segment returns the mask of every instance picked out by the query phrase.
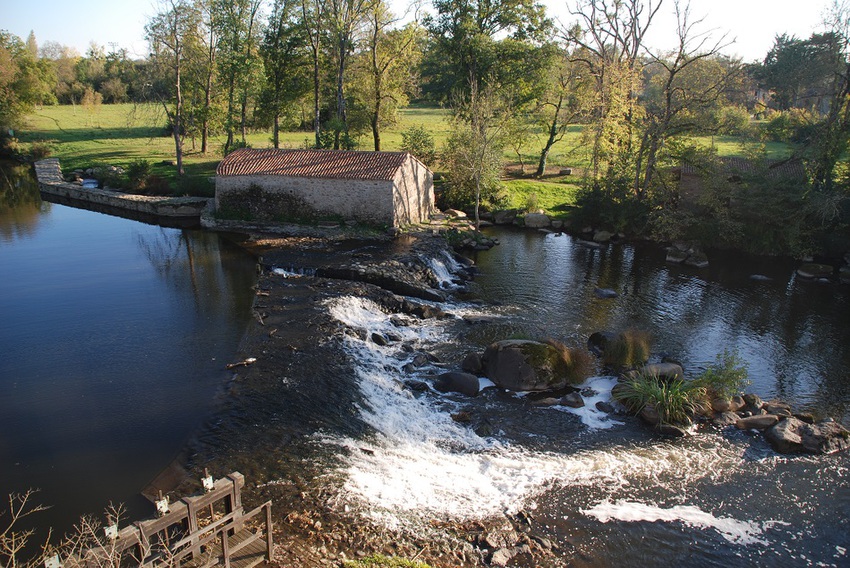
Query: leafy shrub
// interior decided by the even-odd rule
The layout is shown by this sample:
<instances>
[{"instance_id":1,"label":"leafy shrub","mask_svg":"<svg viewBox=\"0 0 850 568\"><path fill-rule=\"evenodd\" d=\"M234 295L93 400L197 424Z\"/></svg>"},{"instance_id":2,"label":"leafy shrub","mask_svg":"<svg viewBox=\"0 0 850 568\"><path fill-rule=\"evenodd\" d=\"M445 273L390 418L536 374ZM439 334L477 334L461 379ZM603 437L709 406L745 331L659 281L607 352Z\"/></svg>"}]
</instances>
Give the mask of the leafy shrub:
<instances>
[{"instance_id":1,"label":"leafy shrub","mask_svg":"<svg viewBox=\"0 0 850 568\"><path fill-rule=\"evenodd\" d=\"M665 380L654 374L642 374L624 383L622 388L616 389L613 393L614 398L626 407L630 412L637 414L649 407L653 408L659 417L659 422L663 424L680 425L689 425L692 421L693 417L707 410L706 391L705 387L695 381L673 380Z\"/></svg>"},{"instance_id":2,"label":"leafy shrub","mask_svg":"<svg viewBox=\"0 0 850 568\"><path fill-rule=\"evenodd\" d=\"M423 126L413 126L402 132L402 141L401 150L410 153L426 165L432 167L436 161L436 146L432 135Z\"/></svg>"},{"instance_id":3,"label":"leafy shrub","mask_svg":"<svg viewBox=\"0 0 850 568\"><path fill-rule=\"evenodd\" d=\"M215 197L215 187L213 182L206 176L190 176L186 175L179 179L177 194L197 197Z\"/></svg>"},{"instance_id":4,"label":"leafy shrub","mask_svg":"<svg viewBox=\"0 0 850 568\"><path fill-rule=\"evenodd\" d=\"M605 366L616 369L635 367L643 364L648 360L650 353L650 335L644 331L628 330L619 334L613 339L606 342L603 353L602 359Z\"/></svg>"},{"instance_id":5,"label":"leafy shrub","mask_svg":"<svg viewBox=\"0 0 850 568\"><path fill-rule=\"evenodd\" d=\"M528 212L537 212L540 208L539 201L538 197L536 193L531 193L526 197L525 210Z\"/></svg>"},{"instance_id":6,"label":"leafy shrub","mask_svg":"<svg viewBox=\"0 0 850 568\"><path fill-rule=\"evenodd\" d=\"M42 141L37 142L33 142L30 146L29 152L31 157L33 161L36 161L44 159L48 157L52 154L52 149L48 143Z\"/></svg>"},{"instance_id":7,"label":"leafy shrub","mask_svg":"<svg viewBox=\"0 0 850 568\"><path fill-rule=\"evenodd\" d=\"M745 363L741 360L736 351L725 350L722 354L718 355L715 363L709 366L694 382L705 388L710 398L722 398L727 399L737 394L750 383L747 379L748 373Z\"/></svg>"},{"instance_id":8,"label":"leafy shrub","mask_svg":"<svg viewBox=\"0 0 850 568\"><path fill-rule=\"evenodd\" d=\"M577 208L572 217L575 224L581 226L589 226L637 235L643 234L646 228L648 216L652 206L648 199L640 200L636 198L630 187L630 180L623 178L613 179L593 182L586 184L576 192L575 204Z\"/></svg>"},{"instance_id":9,"label":"leafy shrub","mask_svg":"<svg viewBox=\"0 0 850 568\"><path fill-rule=\"evenodd\" d=\"M223 147L223 151L225 156L234 151L241 148L249 148L252 146L246 142L248 141L238 140L238 139L233 141L229 149Z\"/></svg>"},{"instance_id":10,"label":"leafy shrub","mask_svg":"<svg viewBox=\"0 0 850 568\"><path fill-rule=\"evenodd\" d=\"M735 136L743 135L747 134L750 129L750 116L746 108L738 106L725 106L719 112L717 118L719 125L720 133Z\"/></svg>"},{"instance_id":11,"label":"leafy shrub","mask_svg":"<svg viewBox=\"0 0 850 568\"><path fill-rule=\"evenodd\" d=\"M146 192L151 195L164 196L173 194L168 180L155 174L151 174L145 178L144 184Z\"/></svg>"},{"instance_id":12,"label":"leafy shrub","mask_svg":"<svg viewBox=\"0 0 850 568\"><path fill-rule=\"evenodd\" d=\"M144 190L146 186L146 179L151 173L152 167L151 163L147 160L141 158L131 162L127 167L126 172L131 190Z\"/></svg>"}]
</instances>

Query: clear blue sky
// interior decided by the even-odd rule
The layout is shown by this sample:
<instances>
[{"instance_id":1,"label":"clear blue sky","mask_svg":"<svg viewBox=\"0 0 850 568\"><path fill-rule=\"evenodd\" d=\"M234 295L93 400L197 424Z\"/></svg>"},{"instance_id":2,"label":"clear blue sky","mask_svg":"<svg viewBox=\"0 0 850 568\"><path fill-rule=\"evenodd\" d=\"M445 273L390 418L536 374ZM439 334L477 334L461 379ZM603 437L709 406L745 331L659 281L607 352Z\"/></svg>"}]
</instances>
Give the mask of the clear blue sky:
<instances>
[{"instance_id":1,"label":"clear blue sky","mask_svg":"<svg viewBox=\"0 0 850 568\"><path fill-rule=\"evenodd\" d=\"M128 50L132 56L141 57L145 55L144 24L157 10L157 0L39 0L32 3L20 0L2 0L2 14L0 18L0 29L5 29L24 39L33 30L40 45L49 40L74 47L83 55L93 40L110 51L110 42ZM761 60L771 45L775 34L782 33L806 37L818 28L830 0L692 0L692 11L695 16L706 16L706 24L703 29L715 29L721 32L727 31L737 41L725 52L739 55L746 61ZM658 19L650 44L661 49L671 43L676 23L672 16L673 0L664 0L663 17ZM564 0L544 0L552 16L564 23L571 21ZM391 0L400 12L406 0Z\"/></svg>"}]
</instances>

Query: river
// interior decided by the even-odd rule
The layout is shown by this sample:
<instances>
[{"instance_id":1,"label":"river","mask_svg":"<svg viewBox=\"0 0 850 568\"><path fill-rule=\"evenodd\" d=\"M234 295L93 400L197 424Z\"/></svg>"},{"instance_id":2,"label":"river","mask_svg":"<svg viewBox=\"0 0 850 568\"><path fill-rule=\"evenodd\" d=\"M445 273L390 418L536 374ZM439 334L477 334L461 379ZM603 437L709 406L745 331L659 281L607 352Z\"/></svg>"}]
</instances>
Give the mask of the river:
<instances>
[{"instance_id":1,"label":"river","mask_svg":"<svg viewBox=\"0 0 850 568\"><path fill-rule=\"evenodd\" d=\"M734 430L704 430L684 439L662 439L630 417L585 409L535 407L528 398L487 388L476 398L410 389L411 379L431 383L436 375L497 338L550 337L578 346L595 330L643 329L654 337L654 351L680 359L693 377L725 349L737 349L748 365L754 393L788 400L800 409L848 421L850 405L850 292L846 286L798 281L791 261L711 252L711 267L702 270L668 265L657 247L627 244L589 249L567 235L494 229L502 245L476 256L479 274L467 293L458 292L442 306L452 317L426 320L386 312L362 293L349 294L299 269L303 254L265 278L287 294L285 306L266 306L284 334L298 334L297 321L322 344L320 354L310 359L309 346L278 338L285 353L261 353L275 372L254 394L250 371L231 400L247 399L230 418L238 427L206 429L202 444L255 470L246 473L265 487L308 489L305 478L334 493L333 504L391 529L427 534L446 522L508 516L527 520L534 534L556 544L553 557L515 558L518 566L618 566L629 563L657 566L850 566L850 455L781 457L760 436ZM180 450L208 412L251 310L254 262L216 235L162 228L42 202L35 197L8 199L0 219L0 315L0 418L2 430L0 489L45 485L42 502L57 503L66 514L97 510L106 498L127 501ZM296 477L284 464L302 449L316 457L317 473ZM590 378L584 390L590 401L610 399L611 377ZM455 262L447 256L428 260L450 289ZM224 453L217 432L250 432ZM317 328L307 314L321 310L336 324ZM596 287L615 289L618 298L597 299ZM420 351L433 355L430 365L411 365ZM370 340L375 332L395 339L384 346ZM372 255L368 246L337 253Z\"/></svg>"},{"instance_id":2,"label":"river","mask_svg":"<svg viewBox=\"0 0 850 568\"><path fill-rule=\"evenodd\" d=\"M501 245L476 257L480 272L470 291L443 305L454 319L399 322L362 297L343 297L326 303L331 316L360 333L346 335L341 342L354 366L362 400L356 404L360 419L372 429L370 436L326 436L322 442L350 449L338 471L347 505L381 525L418 532L445 520L464 521L503 515L530 520L533 531L557 544L554 558L515 558L517 566L618 566L628 563L656 566L850 566L850 454L819 457L777 455L757 433L707 429L679 441L657 437L633 418L596 411L594 401L609 401L613 378L597 377L587 381L589 406L578 410L563 407L539 408L525 398L488 388L477 397L412 392L404 383L414 378L430 382L446 367L456 367L467 352L482 350L490 341L512 337L552 338L580 346L594 330L642 329L652 333L656 356L664 352L682 361L688 376L695 376L726 349L737 349L748 365L752 392L789 401L800 409L847 421L850 405L848 287L796 280L793 261L714 253L711 268L702 270L665 264L663 252L652 246L614 245L601 250L585 247L569 236L510 230L493 230ZM417 350L429 352L445 363L416 370L409 368ZM401 343L382 347L369 340L373 333L399 337ZM617 299L597 299L596 287L614 288ZM448 274L454 262L448 258L437 261L436 272Z\"/></svg>"},{"instance_id":3,"label":"river","mask_svg":"<svg viewBox=\"0 0 850 568\"><path fill-rule=\"evenodd\" d=\"M133 519L151 515L153 507L138 495L178 454L207 416L216 394L230 375L224 366L233 358L248 321L256 277L255 260L235 245L213 233L167 228L43 201L28 167L2 167L0 204L0 369L0 495L39 488L35 501L51 508L37 516L37 524L68 531L81 514L99 514L109 502L126 504Z\"/></svg>"}]
</instances>

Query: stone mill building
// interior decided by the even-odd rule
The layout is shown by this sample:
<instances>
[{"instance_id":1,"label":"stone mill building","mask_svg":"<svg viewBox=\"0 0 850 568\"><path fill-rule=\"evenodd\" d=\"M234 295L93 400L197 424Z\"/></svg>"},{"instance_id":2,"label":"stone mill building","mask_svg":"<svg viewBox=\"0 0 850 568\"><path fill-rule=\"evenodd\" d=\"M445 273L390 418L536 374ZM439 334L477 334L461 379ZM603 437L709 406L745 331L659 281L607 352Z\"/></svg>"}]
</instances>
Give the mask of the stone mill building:
<instances>
[{"instance_id":1,"label":"stone mill building","mask_svg":"<svg viewBox=\"0 0 850 568\"><path fill-rule=\"evenodd\" d=\"M396 227L425 221L434 210L433 173L422 163L408 152L372 152L294 149L238 149L225 157L218 166L215 185L216 209L224 216L240 216L259 221L292 221L337 218L384 224Z\"/></svg>"}]
</instances>

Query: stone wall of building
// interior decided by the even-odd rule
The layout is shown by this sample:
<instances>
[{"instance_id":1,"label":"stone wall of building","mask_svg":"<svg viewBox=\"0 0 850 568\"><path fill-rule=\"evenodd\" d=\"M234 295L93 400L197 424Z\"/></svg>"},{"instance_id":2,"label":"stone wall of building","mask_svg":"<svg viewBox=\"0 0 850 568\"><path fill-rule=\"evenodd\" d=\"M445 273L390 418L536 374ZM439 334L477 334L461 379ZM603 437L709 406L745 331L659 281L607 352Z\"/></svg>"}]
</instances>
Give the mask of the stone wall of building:
<instances>
[{"instance_id":1,"label":"stone wall of building","mask_svg":"<svg viewBox=\"0 0 850 568\"><path fill-rule=\"evenodd\" d=\"M428 219L430 214L435 211L435 201L433 185L433 173L418 160L409 155L408 156L403 167L399 169L394 180L393 193L393 208L396 227L400 225L420 223Z\"/></svg>"},{"instance_id":2,"label":"stone wall of building","mask_svg":"<svg viewBox=\"0 0 850 568\"><path fill-rule=\"evenodd\" d=\"M275 176L219 176L216 180L216 208L223 213L249 213L251 218L262 221L301 220L316 218L338 217L368 222L395 225L393 205L393 183L386 181L337 180Z\"/></svg>"}]
</instances>

